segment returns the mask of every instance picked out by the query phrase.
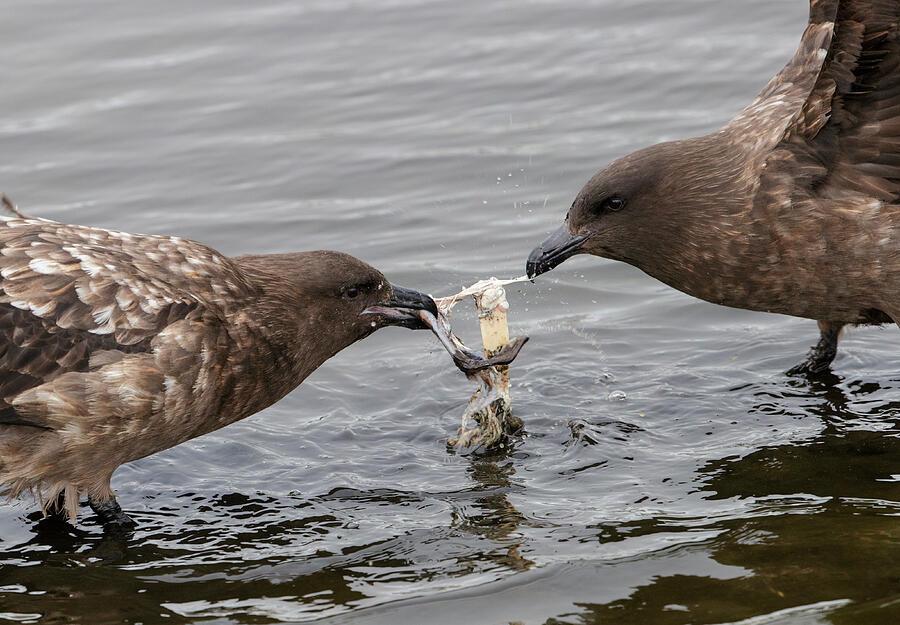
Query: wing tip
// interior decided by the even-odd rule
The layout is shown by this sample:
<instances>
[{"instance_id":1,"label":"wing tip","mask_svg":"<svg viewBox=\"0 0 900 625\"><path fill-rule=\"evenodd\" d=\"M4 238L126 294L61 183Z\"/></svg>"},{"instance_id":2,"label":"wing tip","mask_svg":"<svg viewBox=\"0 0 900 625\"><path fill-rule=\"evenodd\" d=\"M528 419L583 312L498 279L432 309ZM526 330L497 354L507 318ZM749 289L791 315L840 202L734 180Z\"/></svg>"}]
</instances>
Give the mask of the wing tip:
<instances>
[{"instance_id":1,"label":"wing tip","mask_svg":"<svg viewBox=\"0 0 900 625\"><path fill-rule=\"evenodd\" d=\"M0 215L0 219L18 218L23 219L30 219L30 217L22 213L15 205L6 194L0 192L0 207L7 215Z\"/></svg>"}]
</instances>

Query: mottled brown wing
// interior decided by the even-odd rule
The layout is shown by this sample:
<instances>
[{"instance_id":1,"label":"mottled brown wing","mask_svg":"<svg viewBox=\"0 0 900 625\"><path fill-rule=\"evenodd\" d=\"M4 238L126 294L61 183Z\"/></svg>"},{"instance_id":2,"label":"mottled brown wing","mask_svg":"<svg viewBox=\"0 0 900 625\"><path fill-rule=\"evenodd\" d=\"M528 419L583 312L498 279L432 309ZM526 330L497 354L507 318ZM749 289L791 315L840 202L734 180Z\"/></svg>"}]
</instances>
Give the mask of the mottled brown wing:
<instances>
[{"instance_id":1,"label":"mottled brown wing","mask_svg":"<svg viewBox=\"0 0 900 625\"><path fill-rule=\"evenodd\" d=\"M893 0L814 0L811 4L811 28L834 29L830 43L820 54L819 66L810 65L808 72L815 82L802 106L790 120L782 138L769 155L761 182L760 200L785 204L809 198L820 201L820 206L828 206L828 200L849 201L862 206L873 201L895 203L900 189L900 24L900 2Z\"/></svg>"},{"instance_id":2,"label":"mottled brown wing","mask_svg":"<svg viewBox=\"0 0 900 625\"><path fill-rule=\"evenodd\" d=\"M817 81L833 36L833 19L838 0L812 1L810 12L810 20L795 54L785 66L764 88L749 106L732 120L725 128L735 142L753 141L760 159L751 159L750 166L754 168L760 164L755 161L765 158L765 153L783 140L785 133L798 114L807 104Z\"/></svg>"},{"instance_id":3,"label":"mottled brown wing","mask_svg":"<svg viewBox=\"0 0 900 625\"><path fill-rule=\"evenodd\" d=\"M46 426L12 407L17 395L69 373L85 372L128 354L150 352L153 339L166 328L187 318L223 319L251 290L229 259L196 242L177 238L137 235L35 219L11 219L0 221L0 424Z\"/></svg>"}]
</instances>

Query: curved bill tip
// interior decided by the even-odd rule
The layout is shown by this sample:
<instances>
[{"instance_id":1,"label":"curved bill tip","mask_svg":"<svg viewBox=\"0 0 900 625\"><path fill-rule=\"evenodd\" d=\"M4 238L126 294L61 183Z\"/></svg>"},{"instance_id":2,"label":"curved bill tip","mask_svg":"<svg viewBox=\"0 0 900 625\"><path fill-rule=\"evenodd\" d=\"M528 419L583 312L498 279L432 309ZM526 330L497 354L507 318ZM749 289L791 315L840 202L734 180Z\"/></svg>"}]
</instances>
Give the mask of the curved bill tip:
<instances>
[{"instance_id":1,"label":"curved bill tip","mask_svg":"<svg viewBox=\"0 0 900 625\"><path fill-rule=\"evenodd\" d=\"M579 236L571 235L563 225L553 233L531 252L526 263L526 275L533 281L535 277L551 270L569 258L581 252L581 246L589 235Z\"/></svg>"}]
</instances>

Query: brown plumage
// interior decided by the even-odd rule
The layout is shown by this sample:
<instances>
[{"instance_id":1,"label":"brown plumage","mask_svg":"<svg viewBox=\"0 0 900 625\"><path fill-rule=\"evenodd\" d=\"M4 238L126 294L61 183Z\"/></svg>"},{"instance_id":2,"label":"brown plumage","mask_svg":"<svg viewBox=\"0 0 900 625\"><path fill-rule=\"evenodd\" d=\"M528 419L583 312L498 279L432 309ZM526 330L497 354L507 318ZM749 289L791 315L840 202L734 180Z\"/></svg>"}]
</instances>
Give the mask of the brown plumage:
<instances>
[{"instance_id":1,"label":"brown plumage","mask_svg":"<svg viewBox=\"0 0 900 625\"><path fill-rule=\"evenodd\" d=\"M346 254L324 251L229 258L200 243L175 237L138 235L15 216L0 222L0 492L13 497L27 490L38 493L46 510L63 493L69 516L74 518L79 495L86 493L93 507L109 512L111 475L119 465L170 447L253 414L283 397L333 354L387 324L424 328L417 314L421 309L437 314L432 298L390 285L379 271ZM111 521L128 520L112 501Z\"/></svg>"},{"instance_id":2,"label":"brown plumage","mask_svg":"<svg viewBox=\"0 0 900 625\"><path fill-rule=\"evenodd\" d=\"M819 371L834 358L840 328L847 324L900 322L900 25L900 3L895 0L810 0L810 21L795 56L744 111L714 134L656 145L615 161L591 179L576 197L563 227L532 252L527 269L531 277L549 270L574 254L588 253L626 261L679 290L717 304L817 319L822 337L806 362L794 371Z\"/></svg>"}]
</instances>

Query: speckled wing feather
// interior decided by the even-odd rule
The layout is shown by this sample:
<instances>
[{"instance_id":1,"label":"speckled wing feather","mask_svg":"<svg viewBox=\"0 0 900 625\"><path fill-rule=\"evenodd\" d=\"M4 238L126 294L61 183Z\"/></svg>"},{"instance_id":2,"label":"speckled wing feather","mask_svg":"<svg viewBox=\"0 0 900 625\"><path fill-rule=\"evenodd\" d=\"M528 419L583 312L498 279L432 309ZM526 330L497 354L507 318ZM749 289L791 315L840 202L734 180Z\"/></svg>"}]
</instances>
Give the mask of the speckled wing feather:
<instances>
[{"instance_id":1,"label":"speckled wing feather","mask_svg":"<svg viewBox=\"0 0 900 625\"><path fill-rule=\"evenodd\" d=\"M800 45L792 58L776 76L772 78L751 104L732 120L723 130L736 142L755 142L755 155L751 152L748 162L750 167L749 176L757 176L760 159L765 158L767 152L784 139L787 130L797 117L799 112L806 107L816 83L834 33L833 22L838 0L812 0L810 12L810 21L802 37Z\"/></svg>"},{"instance_id":2,"label":"speckled wing feather","mask_svg":"<svg viewBox=\"0 0 900 625\"><path fill-rule=\"evenodd\" d=\"M900 189L900 24L900 2L893 0L814 0L811 4L811 29L834 29L830 43L819 52L817 61L809 64L805 71L816 80L804 103L791 118L780 141L767 156L766 169L761 178L761 200L770 203L796 202L808 198L827 210L832 201L878 207L880 202L895 203Z\"/></svg>"},{"instance_id":3,"label":"speckled wing feather","mask_svg":"<svg viewBox=\"0 0 900 625\"><path fill-rule=\"evenodd\" d=\"M215 388L201 379L227 364L219 361L228 356L216 347L229 344L227 317L253 292L232 261L202 244L178 238L136 235L35 219L0 220L0 485L13 495L26 488L45 488L52 494L68 488L93 491L99 496L108 496L108 477L119 463L154 450L129 449L128 436L140 440L140 428L162 429L153 436L158 445L174 444L165 433L165 418L176 418L197 401L215 407L216 398L206 397ZM67 466L66 454L78 449L89 450L111 426L118 429L121 458L106 457L104 449L96 448L96 475L89 476L89 483L69 484L69 476L80 474ZM171 409L174 401L183 402L182 411ZM191 430L182 426L182 437Z\"/></svg>"},{"instance_id":4,"label":"speckled wing feather","mask_svg":"<svg viewBox=\"0 0 900 625\"><path fill-rule=\"evenodd\" d=\"M121 345L133 345L156 333L166 323L173 308L179 311L199 304L226 315L228 306L246 296L250 288L228 259L205 245L179 238L139 235L35 219L8 219L0 223L0 277L2 281L1 303L53 322L59 328L85 331L98 336L111 336Z\"/></svg>"}]
</instances>

